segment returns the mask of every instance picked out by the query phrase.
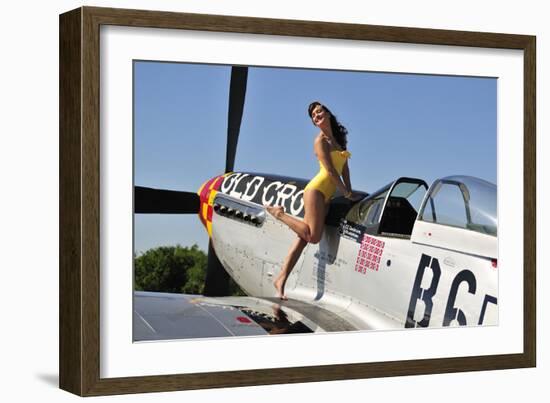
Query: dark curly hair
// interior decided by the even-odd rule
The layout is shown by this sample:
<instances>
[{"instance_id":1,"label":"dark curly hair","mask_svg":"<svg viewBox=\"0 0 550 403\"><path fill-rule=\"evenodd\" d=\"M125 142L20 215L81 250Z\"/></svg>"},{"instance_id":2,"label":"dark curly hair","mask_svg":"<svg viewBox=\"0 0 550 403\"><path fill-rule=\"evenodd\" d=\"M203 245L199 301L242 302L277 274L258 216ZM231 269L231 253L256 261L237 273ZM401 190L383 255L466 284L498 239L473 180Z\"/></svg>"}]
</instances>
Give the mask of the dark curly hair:
<instances>
[{"instance_id":1,"label":"dark curly hair","mask_svg":"<svg viewBox=\"0 0 550 403\"><path fill-rule=\"evenodd\" d=\"M338 144L343 150L347 150L347 138L348 130L338 121L336 117L328 108L328 107L317 101L313 101L308 107L308 113L310 118L312 119L312 114L313 110L316 106L320 106L326 111L330 114L330 121L332 133Z\"/></svg>"}]
</instances>

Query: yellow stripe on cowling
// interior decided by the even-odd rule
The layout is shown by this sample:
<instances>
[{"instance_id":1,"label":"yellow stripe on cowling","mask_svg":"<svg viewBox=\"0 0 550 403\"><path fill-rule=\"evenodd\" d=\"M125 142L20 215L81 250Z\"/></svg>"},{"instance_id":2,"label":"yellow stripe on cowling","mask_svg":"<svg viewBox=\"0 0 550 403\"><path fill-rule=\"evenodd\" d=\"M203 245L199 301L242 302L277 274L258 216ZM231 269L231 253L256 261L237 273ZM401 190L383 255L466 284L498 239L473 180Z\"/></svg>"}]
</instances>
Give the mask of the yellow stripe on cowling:
<instances>
[{"instance_id":1,"label":"yellow stripe on cowling","mask_svg":"<svg viewBox=\"0 0 550 403\"><path fill-rule=\"evenodd\" d=\"M202 213L202 217L203 217L206 222L207 220L208 204L204 203L203 204Z\"/></svg>"},{"instance_id":2,"label":"yellow stripe on cowling","mask_svg":"<svg viewBox=\"0 0 550 403\"><path fill-rule=\"evenodd\" d=\"M218 181L218 179L211 181L208 191L208 199L207 203L202 203L202 211L201 213L206 223L206 228L210 238L212 234L212 221L208 220L208 208L213 206L214 201L216 194L219 192L213 188ZM205 182L200 188L198 193L199 195L202 193L203 189L207 182ZM223 177L227 177L227 176L232 174L232 172L228 172L223 175Z\"/></svg>"},{"instance_id":3,"label":"yellow stripe on cowling","mask_svg":"<svg viewBox=\"0 0 550 403\"><path fill-rule=\"evenodd\" d=\"M208 200L208 205L212 206L214 201L215 195L216 197L217 191L215 190L211 190L210 193Z\"/></svg>"}]
</instances>

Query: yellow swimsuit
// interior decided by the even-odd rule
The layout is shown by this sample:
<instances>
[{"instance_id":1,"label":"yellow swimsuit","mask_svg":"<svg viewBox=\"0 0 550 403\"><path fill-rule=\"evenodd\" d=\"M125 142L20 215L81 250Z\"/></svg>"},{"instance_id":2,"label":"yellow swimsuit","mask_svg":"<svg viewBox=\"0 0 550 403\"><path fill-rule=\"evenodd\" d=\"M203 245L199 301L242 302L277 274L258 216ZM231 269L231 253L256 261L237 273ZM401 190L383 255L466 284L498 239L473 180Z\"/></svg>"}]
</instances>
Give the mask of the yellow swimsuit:
<instances>
[{"instance_id":1,"label":"yellow swimsuit","mask_svg":"<svg viewBox=\"0 0 550 403\"><path fill-rule=\"evenodd\" d=\"M336 185L330 177L327 170L319 160L320 170L316 176L308 183L304 189L304 191L310 189L316 189L323 193L325 197L325 202L329 200L332 197L336 190ZM333 165L340 176L346 161L352 154L346 150L342 151L338 150L334 150L330 152Z\"/></svg>"}]
</instances>

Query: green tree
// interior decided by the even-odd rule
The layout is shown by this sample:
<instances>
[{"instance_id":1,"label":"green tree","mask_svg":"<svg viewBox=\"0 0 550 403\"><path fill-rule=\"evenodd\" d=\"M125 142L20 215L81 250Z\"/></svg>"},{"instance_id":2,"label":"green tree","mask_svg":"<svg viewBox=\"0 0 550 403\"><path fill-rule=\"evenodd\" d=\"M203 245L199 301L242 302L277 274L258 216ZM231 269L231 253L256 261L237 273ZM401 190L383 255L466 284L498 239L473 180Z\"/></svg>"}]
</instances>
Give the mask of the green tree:
<instances>
[{"instance_id":1,"label":"green tree","mask_svg":"<svg viewBox=\"0 0 550 403\"><path fill-rule=\"evenodd\" d=\"M196 244L190 247L174 246L164 246L150 249L138 256L134 256L134 268L135 290L142 291L195 294L202 294L204 289L204 282L207 264L207 256ZM230 281L230 295L245 295L235 283Z\"/></svg>"},{"instance_id":2,"label":"green tree","mask_svg":"<svg viewBox=\"0 0 550 403\"><path fill-rule=\"evenodd\" d=\"M202 294L204 290L204 280L206 275L207 259L207 255L196 247L196 245L193 245L193 254L194 260L192 265L187 268L187 279L186 283L182 286L181 291L187 294Z\"/></svg>"}]
</instances>

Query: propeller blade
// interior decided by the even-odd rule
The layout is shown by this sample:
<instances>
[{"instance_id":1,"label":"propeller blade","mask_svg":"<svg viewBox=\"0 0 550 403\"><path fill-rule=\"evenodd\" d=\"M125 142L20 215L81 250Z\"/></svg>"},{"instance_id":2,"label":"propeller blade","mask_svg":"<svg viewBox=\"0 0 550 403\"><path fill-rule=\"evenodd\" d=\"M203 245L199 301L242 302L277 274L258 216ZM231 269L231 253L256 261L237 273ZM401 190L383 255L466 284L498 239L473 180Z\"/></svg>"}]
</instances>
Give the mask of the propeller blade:
<instances>
[{"instance_id":1,"label":"propeller blade","mask_svg":"<svg viewBox=\"0 0 550 403\"><path fill-rule=\"evenodd\" d=\"M134 204L135 213L142 214L198 214L200 206L200 198L196 193L181 191L164 190L135 186L134 189Z\"/></svg>"},{"instance_id":2,"label":"propeller blade","mask_svg":"<svg viewBox=\"0 0 550 403\"><path fill-rule=\"evenodd\" d=\"M231 72L231 77L229 98L228 119L227 147L226 152L226 165L225 172L229 172L233 171L234 167L236 151L240 129L244 106L247 82L248 67L241 67L233 66Z\"/></svg>"},{"instance_id":3,"label":"propeller blade","mask_svg":"<svg viewBox=\"0 0 550 403\"><path fill-rule=\"evenodd\" d=\"M219 296L225 296L229 295L229 275L225 270L217 256L212 245L212 241L210 239L208 247L208 252L207 269L203 294L210 297Z\"/></svg>"}]
</instances>

